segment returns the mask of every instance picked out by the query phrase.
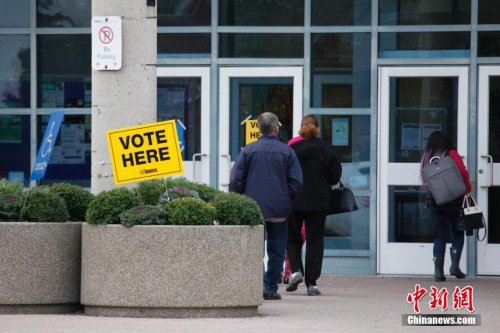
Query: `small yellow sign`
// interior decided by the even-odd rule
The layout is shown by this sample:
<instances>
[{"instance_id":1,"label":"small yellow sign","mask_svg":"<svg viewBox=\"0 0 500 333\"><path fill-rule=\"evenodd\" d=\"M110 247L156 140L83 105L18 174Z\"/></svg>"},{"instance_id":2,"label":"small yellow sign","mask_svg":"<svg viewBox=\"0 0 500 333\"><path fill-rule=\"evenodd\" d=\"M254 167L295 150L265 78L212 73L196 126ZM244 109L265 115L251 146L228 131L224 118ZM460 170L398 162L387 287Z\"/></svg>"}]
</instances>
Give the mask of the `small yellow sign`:
<instances>
[{"instance_id":1,"label":"small yellow sign","mask_svg":"<svg viewBox=\"0 0 500 333\"><path fill-rule=\"evenodd\" d=\"M246 136L245 145L247 145L258 140L261 136L262 135L257 125L257 120L247 120L245 124L245 130Z\"/></svg>"},{"instance_id":2,"label":"small yellow sign","mask_svg":"<svg viewBox=\"0 0 500 333\"><path fill-rule=\"evenodd\" d=\"M174 120L108 131L107 136L114 173L115 184L121 184L174 175L184 173L182 157L180 149L176 127Z\"/></svg>"}]
</instances>

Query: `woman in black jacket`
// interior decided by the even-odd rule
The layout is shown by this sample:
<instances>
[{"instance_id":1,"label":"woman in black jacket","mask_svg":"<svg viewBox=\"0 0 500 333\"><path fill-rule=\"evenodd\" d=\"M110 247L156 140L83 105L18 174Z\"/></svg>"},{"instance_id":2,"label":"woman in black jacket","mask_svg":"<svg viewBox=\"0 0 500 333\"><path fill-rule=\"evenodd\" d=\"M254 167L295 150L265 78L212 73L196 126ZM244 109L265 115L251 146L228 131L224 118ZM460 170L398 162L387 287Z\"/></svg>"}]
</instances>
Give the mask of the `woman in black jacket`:
<instances>
[{"instance_id":1,"label":"woman in black jacket","mask_svg":"<svg viewBox=\"0 0 500 333\"><path fill-rule=\"evenodd\" d=\"M342 170L340 162L336 155L332 145L319 138L319 126L317 118L313 115L309 115L303 118L299 134L303 140L296 141L291 145L298 157L303 173L303 191L293 200L292 213L290 217L287 245L287 252L292 272L287 291L295 291L300 283L305 279L308 295L314 296L322 294L316 286L316 281L321 274L324 246L324 234L326 215L330 205L331 185L338 183ZM303 220L305 221L306 241L306 248L305 273L301 257L302 242L301 229Z\"/></svg>"}]
</instances>

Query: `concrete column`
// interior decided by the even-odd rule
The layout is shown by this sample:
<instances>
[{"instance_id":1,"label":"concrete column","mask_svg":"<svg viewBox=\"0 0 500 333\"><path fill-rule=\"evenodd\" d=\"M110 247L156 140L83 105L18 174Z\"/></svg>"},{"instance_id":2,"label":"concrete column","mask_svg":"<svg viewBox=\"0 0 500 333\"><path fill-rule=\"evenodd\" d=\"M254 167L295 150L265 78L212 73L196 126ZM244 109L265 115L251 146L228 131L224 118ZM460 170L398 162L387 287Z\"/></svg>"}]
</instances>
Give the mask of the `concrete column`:
<instances>
[{"instance_id":1,"label":"concrete column","mask_svg":"<svg viewBox=\"0 0 500 333\"><path fill-rule=\"evenodd\" d=\"M155 122L157 109L156 91L157 37L157 6L147 6L147 0L92 0L92 16L120 16L122 20L122 68L117 71L110 71L92 70L92 152L91 187L94 194L117 187L114 182L113 172L106 134L108 130L134 126Z\"/></svg>"}]
</instances>

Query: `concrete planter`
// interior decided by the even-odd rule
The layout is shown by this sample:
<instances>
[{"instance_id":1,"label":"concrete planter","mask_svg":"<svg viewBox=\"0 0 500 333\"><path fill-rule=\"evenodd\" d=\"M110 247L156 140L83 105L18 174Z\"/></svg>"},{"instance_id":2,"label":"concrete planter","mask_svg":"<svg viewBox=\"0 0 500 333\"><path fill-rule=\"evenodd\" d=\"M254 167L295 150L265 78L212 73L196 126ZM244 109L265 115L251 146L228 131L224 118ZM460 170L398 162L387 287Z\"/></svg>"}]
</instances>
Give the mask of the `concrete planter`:
<instances>
[{"instance_id":1,"label":"concrete planter","mask_svg":"<svg viewBox=\"0 0 500 333\"><path fill-rule=\"evenodd\" d=\"M84 223L82 233L82 301L86 315L126 317L161 317L170 318L199 317L247 317L257 315L258 306L262 304L262 280L263 226L137 226L126 228L120 225L95 226Z\"/></svg>"},{"instance_id":2,"label":"concrete planter","mask_svg":"<svg viewBox=\"0 0 500 333\"><path fill-rule=\"evenodd\" d=\"M71 222L65 223L35 222L1 222L0 227L0 314L51 313L64 313L75 312L80 309L81 237L82 223Z\"/></svg>"}]
</instances>

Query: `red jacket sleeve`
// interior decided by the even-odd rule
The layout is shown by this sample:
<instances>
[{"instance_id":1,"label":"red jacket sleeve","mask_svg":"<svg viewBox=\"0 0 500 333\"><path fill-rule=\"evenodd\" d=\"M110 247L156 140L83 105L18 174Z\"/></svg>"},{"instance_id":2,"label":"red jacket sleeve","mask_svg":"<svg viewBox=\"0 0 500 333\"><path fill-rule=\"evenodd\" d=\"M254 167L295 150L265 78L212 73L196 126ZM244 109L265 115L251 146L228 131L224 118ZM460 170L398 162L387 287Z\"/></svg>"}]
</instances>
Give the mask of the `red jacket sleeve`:
<instances>
[{"instance_id":1,"label":"red jacket sleeve","mask_svg":"<svg viewBox=\"0 0 500 333\"><path fill-rule=\"evenodd\" d=\"M458 153L454 150L453 149L449 151L449 155L455 162L458 168L466 186L467 192L468 193L472 191L472 186L470 182L470 179L469 174L464 164L462 159Z\"/></svg>"}]
</instances>

